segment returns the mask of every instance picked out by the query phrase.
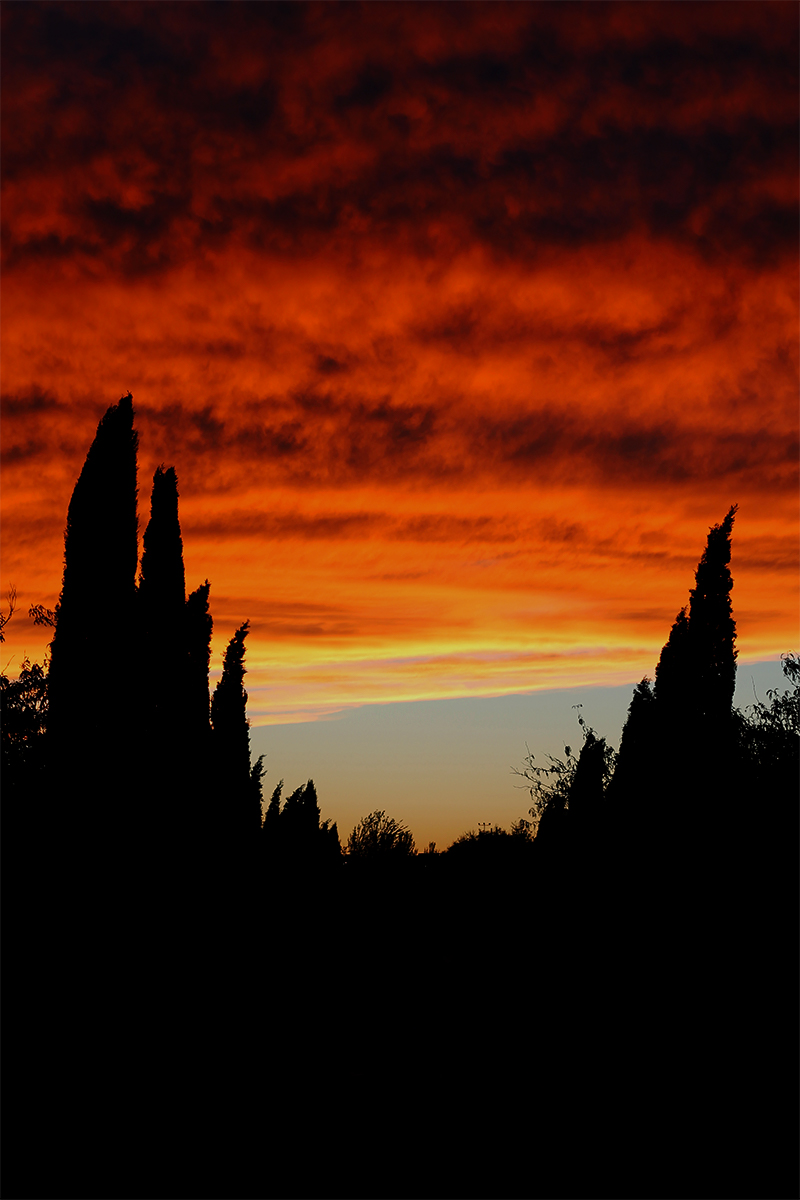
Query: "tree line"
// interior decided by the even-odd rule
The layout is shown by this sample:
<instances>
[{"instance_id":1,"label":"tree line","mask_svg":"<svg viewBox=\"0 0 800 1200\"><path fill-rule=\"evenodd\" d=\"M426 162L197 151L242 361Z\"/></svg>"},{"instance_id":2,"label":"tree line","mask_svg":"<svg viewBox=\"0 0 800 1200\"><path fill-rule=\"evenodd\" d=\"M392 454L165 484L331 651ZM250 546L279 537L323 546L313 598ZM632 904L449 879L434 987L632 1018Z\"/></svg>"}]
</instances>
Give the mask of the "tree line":
<instances>
[{"instance_id":1,"label":"tree line","mask_svg":"<svg viewBox=\"0 0 800 1200\"><path fill-rule=\"evenodd\" d=\"M139 561L137 497L137 436L130 392L104 413L73 492L67 513L62 590L54 612L34 605L30 618L53 629L49 664L23 663L17 680L1 675L3 772L7 821L30 838L43 827L85 849L101 841L172 858L178 847L234 856L259 844L271 867L304 863L331 866L345 854L351 863L402 861L417 856L412 833L380 809L363 818L342 848L336 823L323 818L312 779L283 799L282 779L263 805L264 756L251 763L245 673L246 620L236 629L224 653L222 675L211 695L209 683L212 628L207 579L187 595L175 468L156 468ZM530 754L518 773L530 791L531 811L507 832L497 827L464 833L447 851L452 861L483 863L538 853L577 855L647 846L649 854L672 854L689 841L702 854L749 818L750 797L759 790L773 798L773 821L787 826L799 771L800 659L791 653L782 658L788 686L742 712L732 707L736 675L736 625L732 612L731 539L737 508L734 504L708 535L687 604L678 612L654 672L636 685L617 752L578 715L584 744L540 765ZM13 593L2 625L14 614ZM425 862L440 856L429 846Z\"/></svg>"}]
</instances>

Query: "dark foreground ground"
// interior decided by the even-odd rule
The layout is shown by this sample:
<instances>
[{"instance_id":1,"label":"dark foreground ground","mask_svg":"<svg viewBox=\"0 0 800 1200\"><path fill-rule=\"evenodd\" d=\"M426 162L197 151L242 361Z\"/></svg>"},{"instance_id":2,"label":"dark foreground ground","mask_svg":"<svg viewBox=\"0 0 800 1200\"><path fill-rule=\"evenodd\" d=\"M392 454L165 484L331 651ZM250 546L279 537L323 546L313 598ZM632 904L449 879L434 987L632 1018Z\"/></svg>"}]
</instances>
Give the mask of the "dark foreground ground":
<instances>
[{"instance_id":1,"label":"dark foreground ground","mask_svg":"<svg viewBox=\"0 0 800 1200\"><path fill-rule=\"evenodd\" d=\"M634 868L542 861L535 869L447 870L440 864L395 874L343 871L322 877L298 869L281 872L148 870L123 880L112 869L48 883L31 875L5 915L4 1198L97 1198L424 1197L797 1197L797 915L786 916L786 888L753 901L752 888L717 896L696 878L655 878L645 863Z\"/></svg>"}]
</instances>

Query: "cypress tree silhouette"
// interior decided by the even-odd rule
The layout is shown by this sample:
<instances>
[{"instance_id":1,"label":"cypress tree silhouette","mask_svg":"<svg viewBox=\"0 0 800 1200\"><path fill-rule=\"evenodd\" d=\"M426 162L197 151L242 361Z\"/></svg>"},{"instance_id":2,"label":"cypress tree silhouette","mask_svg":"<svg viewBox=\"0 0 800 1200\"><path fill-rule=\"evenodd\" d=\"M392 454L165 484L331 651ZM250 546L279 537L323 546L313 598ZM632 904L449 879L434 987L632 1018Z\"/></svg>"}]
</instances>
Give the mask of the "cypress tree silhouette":
<instances>
[{"instance_id":1,"label":"cypress tree silhouette","mask_svg":"<svg viewBox=\"0 0 800 1200\"><path fill-rule=\"evenodd\" d=\"M662 714L680 712L685 720L718 726L730 718L736 673L736 625L732 615L731 593L733 582L730 570L732 528L738 506L733 505L722 522L710 528L706 546L695 574L695 587L690 591L690 604L678 614L656 669L655 696Z\"/></svg>"},{"instance_id":2,"label":"cypress tree silhouette","mask_svg":"<svg viewBox=\"0 0 800 1200\"><path fill-rule=\"evenodd\" d=\"M308 780L306 784L296 789L285 801L280 820L280 840L282 856L294 865L304 861L309 863L318 858L320 822L321 814L316 790L313 780Z\"/></svg>"},{"instance_id":3,"label":"cypress tree silhouette","mask_svg":"<svg viewBox=\"0 0 800 1200\"><path fill-rule=\"evenodd\" d=\"M209 600L210 584L207 580L191 594L186 600L185 619L187 663L187 692L186 701L187 723L203 744L207 743L210 730L209 716L210 704L209 675L213 621L209 611Z\"/></svg>"},{"instance_id":4,"label":"cypress tree silhouette","mask_svg":"<svg viewBox=\"0 0 800 1200\"><path fill-rule=\"evenodd\" d=\"M161 464L154 473L151 500L151 517L144 534L139 587L139 594L142 619L145 627L160 636L164 633L174 641L185 600L185 578L183 558L183 546L179 521L177 476L173 467L165 468Z\"/></svg>"},{"instance_id":5,"label":"cypress tree silhouette","mask_svg":"<svg viewBox=\"0 0 800 1200\"><path fill-rule=\"evenodd\" d=\"M612 834L621 850L632 840L639 846L652 839L654 832L654 806L644 800L650 795L652 778L660 747L656 740L655 698L651 681L646 676L636 685L622 732L615 770L607 792L608 807L612 823Z\"/></svg>"},{"instance_id":6,"label":"cypress tree silhouette","mask_svg":"<svg viewBox=\"0 0 800 1200\"><path fill-rule=\"evenodd\" d=\"M342 853L337 824L329 819L322 821L316 789L312 779L294 791L281 806L282 779L274 790L264 816L262 843L271 868L293 872L335 865L341 858Z\"/></svg>"},{"instance_id":7,"label":"cypress tree silhouette","mask_svg":"<svg viewBox=\"0 0 800 1200\"><path fill-rule=\"evenodd\" d=\"M584 727L585 739L580 753L569 793L569 806L568 810L572 841L576 848L583 850L595 850L603 829L605 802L605 788L608 776L609 749L604 738L598 738L592 729ZM583 727L585 722L579 718Z\"/></svg>"},{"instance_id":8,"label":"cypress tree silhouette","mask_svg":"<svg viewBox=\"0 0 800 1200\"><path fill-rule=\"evenodd\" d=\"M252 766L250 772L250 783L253 800L257 806L260 820L259 825L261 821L263 798L263 779L266 772L266 768L264 762L265 755L261 755Z\"/></svg>"},{"instance_id":9,"label":"cypress tree silhouette","mask_svg":"<svg viewBox=\"0 0 800 1200\"><path fill-rule=\"evenodd\" d=\"M663 712L679 710L686 702L688 689L694 684L691 655L688 612L688 606L684 606L677 615L667 642L662 649L661 655L655 671L655 696Z\"/></svg>"},{"instance_id":10,"label":"cypress tree silhouette","mask_svg":"<svg viewBox=\"0 0 800 1200\"><path fill-rule=\"evenodd\" d=\"M732 506L721 523L710 528L705 548L696 571L688 609L679 614L656 670L655 696L661 746L658 787L660 807L666 812L680 796L691 814L692 840L700 857L708 854L712 840L722 837L724 825L731 826L732 811L725 816L721 806L730 804L733 766L733 734L731 719L736 670L736 626L732 615L731 536L737 505Z\"/></svg>"},{"instance_id":11,"label":"cypress tree silhouette","mask_svg":"<svg viewBox=\"0 0 800 1200\"><path fill-rule=\"evenodd\" d=\"M209 675L213 621L209 609L210 584L207 580L187 597L184 611L185 663L185 682L183 719L185 762L185 793L188 800L187 817L191 810L191 836L195 843L208 844L209 837L213 837L214 811L213 781L214 769L211 740Z\"/></svg>"},{"instance_id":12,"label":"cypress tree silhouette","mask_svg":"<svg viewBox=\"0 0 800 1200\"><path fill-rule=\"evenodd\" d=\"M722 523L710 529L706 546L696 572L696 584L690 595L688 626L693 679L696 690L688 700L698 718L716 725L729 722L736 679L736 625L732 615L731 535L738 506L732 505Z\"/></svg>"},{"instance_id":13,"label":"cypress tree silhouette","mask_svg":"<svg viewBox=\"0 0 800 1200\"><path fill-rule=\"evenodd\" d=\"M284 781L280 779L273 792L264 816L263 829L263 835L270 850L275 847L279 831L279 822L281 811L281 799Z\"/></svg>"},{"instance_id":14,"label":"cypress tree silhouette","mask_svg":"<svg viewBox=\"0 0 800 1200\"><path fill-rule=\"evenodd\" d=\"M137 658L134 631L135 578L138 555L137 489L137 435L133 428L132 396L130 392L107 410L97 429L69 505L65 536L64 571L48 679L50 757L58 770L59 797L69 796L68 824L80 838L118 828L133 797L131 779L123 764L129 763L135 732L134 678Z\"/></svg>"},{"instance_id":15,"label":"cypress tree silhouette","mask_svg":"<svg viewBox=\"0 0 800 1200\"><path fill-rule=\"evenodd\" d=\"M140 711L142 719L142 741L140 751L140 772L143 783L139 808L141 819L160 843L172 845L186 823L183 817L184 762L186 734L188 668L185 621L185 583L182 541L179 522L177 477L174 468L157 467L153 479L150 520L145 531L138 592L138 625L144 669L140 677Z\"/></svg>"},{"instance_id":16,"label":"cypress tree silhouette","mask_svg":"<svg viewBox=\"0 0 800 1200\"><path fill-rule=\"evenodd\" d=\"M678 613L658 662L652 693L646 679L637 685L623 732L615 773L609 791L617 838L630 849L644 837L652 846L658 836L667 855L674 853L676 840L686 842L686 814L690 814L691 838L703 855L720 822L720 805L731 790L733 755L732 707L736 670L736 626L732 614L731 537L737 506L732 506L721 523L711 527L696 573L689 604ZM680 821L673 817L676 808L683 814Z\"/></svg>"},{"instance_id":17,"label":"cypress tree silhouette","mask_svg":"<svg viewBox=\"0 0 800 1200\"><path fill-rule=\"evenodd\" d=\"M215 825L223 836L241 843L261 828L260 796L256 798L251 780L249 725L246 714L247 693L243 681L246 670L244 664L245 644L250 622L245 621L232 637L224 654L222 675L214 691L211 703L212 744L215 767Z\"/></svg>"}]
</instances>

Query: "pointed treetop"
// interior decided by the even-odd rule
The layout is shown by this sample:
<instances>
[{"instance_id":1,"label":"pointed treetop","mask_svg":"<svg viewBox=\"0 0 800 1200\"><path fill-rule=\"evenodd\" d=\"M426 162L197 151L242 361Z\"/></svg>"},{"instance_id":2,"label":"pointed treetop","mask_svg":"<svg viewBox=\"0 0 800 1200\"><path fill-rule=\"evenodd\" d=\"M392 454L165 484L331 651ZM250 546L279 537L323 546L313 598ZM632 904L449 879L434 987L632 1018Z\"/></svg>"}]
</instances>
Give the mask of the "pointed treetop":
<instances>
[{"instance_id":1,"label":"pointed treetop","mask_svg":"<svg viewBox=\"0 0 800 1200\"><path fill-rule=\"evenodd\" d=\"M178 510L178 491L176 471L173 467L165 468L162 463L154 472L151 502L151 517L144 535L140 580L140 589L147 602L169 614L183 606L185 599L185 582L182 541Z\"/></svg>"},{"instance_id":2,"label":"pointed treetop","mask_svg":"<svg viewBox=\"0 0 800 1200\"><path fill-rule=\"evenodd\" d=\"M69 503L65 534L63 583L57 608L58 618L52 645L49 684L51 728L63 749L78 744L89 726L95 729L95 742L110 747L116 734L107 727L113 716L117 728L124 728L126 718L119 713L129 701L136 664L129 637L132 627L138 554L137 479L137 437L131 393L107 409L99 423ZM106 712L87 682L97 678L115 678L119 701Z\"/></svg>"},{"instance_id":3,"label":"pointed treetop","mask_svg":"<svg viewBox=\"0 0 800 1200\"><path fill-rule=\"evenodd\" d=\"M129 392L115 405L110 406L101 419L72 494L68 510L65 537L65 568L62 604L71 607L73 599L84 605L87 595L94 594L94 603L116 603L121 590L128 587L130 578L134 580L138 556L137 467L138 436L133 426L134 417L132 396Z\"/></svg>"},{"instance_id":4,"label":"pointed treetop","mask_svg":"<svg viewBox=\"0 0 800 1200\"><path fill-rule=\"evenodd\" d=\"M737 506L733 505L722 522L710 528L706 545L695 574L695 586L690 593L690 603L678 614L656 669L655 694L658 702L682 711L692 720L723 720L729 715L735 686L736 658L736 625L732 615L731 593L733 582L729 566L731 558L731 537Z\"/></svg>"},{"instance_id":5,"label":"pointed treetop","mask_svg":"<svg viewBox=\"0 0 800 1200\"><path fill-rule=\"evenodd\" d=\"M689 632L688 605L678 612L667 642L663 647L655 673L655 697L662 704L666 703L670 705L680 704L685 698L689 675Z\"/></svg>"},{"instance_id":6,"label":"pointed treetop","mask_svg":"<svg viewBox=\"0 0 800 1200\"><path fill-rule=\"evenodd\" d=\"M733 504L722 522L710 528L706 546L696 572L696 586L690 593L689 616L690 639L694 661L697 692L695 703L703 714L716 719L725 719L730 713L735 686L737 650L735 646L736 624L732 614L731 594L733 581L730 569L732 529L738 506Z\"/></svg>"},{"instance_id":7,"label":"pointed treetop","mask_svg":"<svg viewBox=\"0 0 800 1200\"><path fill-rule=\"evenodd\" d=\"M731 538L733 525L738 505L732 505L722 523L710 527L706 546L695 573L696 585L690 594L690 620L694 614L695 607L711 597L715 597L717 601L731 609L730 592L734 583L728 566L731 560Z\"/></svg>"},{"instance_id":8,"label":"pointed treetop","mask_svg":"<svg viewBox=\"0 0 800 1200\"><path fill-rule=\"evenodd\" d=\"M231 639L224 653L222 675L215 688L211 704L211 721L215 728L224 729L235 728L241 719L245 721L243 728L246 729L245 709L247 696L243 681L246 670L244 665L245 649L245 641L249 628L249 621L245 621L237 630ZM249 750L248 752L248 776L249 772Z\"/></svg>"},{"instance_id":9,"label":"pointed treetop","mask_svg":"<svg viewBox=\"0 0 800 1200\"><path fill-rule=\"evenodd\" d=\"M249 631L249 621L246 620L236 631L230 641L224 653L223 660L223 674L220 683L226 680L226 675L229 681L240 680L247 672L244 665L245 649L245 640Z\"/></svg>"}]
</instances>

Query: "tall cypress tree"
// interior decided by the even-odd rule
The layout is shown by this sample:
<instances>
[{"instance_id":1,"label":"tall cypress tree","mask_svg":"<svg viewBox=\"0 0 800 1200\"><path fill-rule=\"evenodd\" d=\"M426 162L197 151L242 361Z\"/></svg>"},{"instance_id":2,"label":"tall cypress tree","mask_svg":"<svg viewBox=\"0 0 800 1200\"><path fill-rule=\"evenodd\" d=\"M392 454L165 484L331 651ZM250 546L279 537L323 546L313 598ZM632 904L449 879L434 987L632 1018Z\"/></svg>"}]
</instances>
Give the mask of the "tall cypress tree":
<instances>
[{"instance_id":1,"label":"tall cypress tree","mask_svg":"<svg viewBox=\"0 0 800 1200\"><path fill-rule=\"evenodd\" d=\"M214 691L211 703L212 744L215 767L214 825L222 835L241 841L257 834L261 826L260 797L257 802L251 779L249 725L246 713L247 694L243 681L246 670L244 665L245 641L250 623L246 621L237 629L224 654L222 675Z\"/></svg>"},{"instance_id":2,"label":"tall cypress tree","mask_svg":"<svg viewBox=\"0 0 800 1200\"><path fill-rule=\"evenodd\" d=\"M316 846L321 814L315 786L312 780L308 780L306 784L296 789L287 799L281 814L282 834L287 850L292 854L311 857Z\"/></svg>"},{"instance_id":3,"label":"tall cypress tree","mask_svg":"<svg viewBox=\"0 0 800 1200\"><path fill-rule=\"evenodd\" d=\"M184 807L190 836L196 848L207 847L213 834L216 784L211 742L209 675L213 621L209 609L210 584L207 580L190 594L185 603L183 618L185 657L185 688L182 718L183 784Z\"/></svg>"},{"instance_id":4,"label":"tall cypress tree","mask_svg":"<svg viewBox=\"0 0 800 1200\"><path fill-rule=\"evenodd\" d=\"M677 615L667 642L662 649L659 661L656 667L654 695L663 713L678 709L685 704L688 691L695 686L695 674L690 645L688 606L684 606Z\"/></svg>"},{"instance_id":5,"label":"tall cypress tree","mask_svg":"<svg viewBox=\"0 0 800 1200\"><path fill-rule=\"evenodd\" d=\"M129 800L126 771L132 757L135 734L134 676L136 667L136 640L134 634L135 577L138 554L137 489L137 437L131 393L109 408L100 422L71 498L66 525L63 581L52 648L48 683L51 756L61 789L60 799L69 794L69 808L61 814L85 839L87 826L98 833L117 824Z\"/></svg>"},{"instance_id":6,"label":"tall cypress tree","mask_svg":"<svg viewBox=\"0 0 800 1200\"><path fill-rule=\"evenodd\" d=\"M173 637L185 602L185 579L183 557L183 546L179 521L177 476L174 467L165 468L162 464L154 473L151 500L151 516L144 535L139 587L139 596L143 620L152 627L158 626Z\"/></svg>"},{"instance_id":7,"label":"tall cypress tree","mask_svg":"<svg viewBox=\"0 0 800 1200\"><path fill-rule=\"evenodd\" d=\"M690 594L688 626L690 651L696 692L690 701L697 717L717 725L730 717L736 678L736 624L732 614L731 594L733 583L730 567L732 529L738 506L732 505L722 523L710 528L706 546L696 572L696 583Z\"/></svg>"},{"instance_id":8,"label":"tall cypress tree","mask_svg":"<svg viewBox=\"0 0 800 1200\"><path fill-rule=\"evenodd\" d=\"M730 717L736 674L736 625L732 615L731 593L733 582L730 570L732 528L737 508L734 504L720 524L711 527L705 548L695 574L695 586L690 593L690 603L678 614L656 669L655 696L662 714L680 712L685 720L705 725L710 721L716 725Z\"/></svg>"},{"instance_id":9,"label":"tall cypress tree","mask_svg":"<svg viewBox=\"0 0 800 1200\"><path fill-rule=\"evenodd\" d=\"M574 847L584 849L595 849L604 826L605 788L607 773L606 762L609 750L604 738L598 738L592 729L585 729L585 740L579 756L569 794L569 820Z\"/></svg>"},{"instance_id":10,"label":"tall cypress tree","mask_svg":"<svg viewBox=\"0 0 800 1200\"><path fill-rule=\"evenodd\" d=\"M657 665L653 692L645 680L637 687L623 733L615 774L609 793L621 842L635 828L634 839L645 836L652 844L657 836L665 845L687 838L687 828L693 829L691 840L708 848L710 838L718 836L721 820L720 805L731 790L731 710L736 674L735 622L732 615L731 536L737 506L733 505L721 523L711 527L696 573L689 604L678 613Z\"/></svg>"},{"instance_id":11,"label":"tall cypress tree","mask_svg":"<svg viewBox=\"0 0 800 1200\"><path fill-rule=\"evenodd\" d=\"M187 724L193 737L207 740L209 726L210 695L209 686L209 673L213 620L209 610L210 581L206 581L190 594L186 601L184 617L187 663L187 691L186 708Z\"/></svg>"},{"instance_id":12,"label":"tall cypress tree","mask_svg":"<svg viewBox=\"0 0 800 1200\"><path fill-rule=\"evenodd\" d=\"M268 841L277 837L277 831L281 813L281 801L284 782L281 779L274 789L272 794L264 816L264 820L262 828L265 840Z\"/></svg>"},{"instance_id":13,"label":"tall cypress tree","mask_svg":"<svg viewBox=\"0 0 800 1200\"><path fill-rule=\"evenodd\" d=\"M157 467L153 479L150 520L145 531L138 594L138 625L141 642L140 709L142 720L142 740L139 763L141 786L139 813L153 838L174 843L185 824L185 771L187 732L186 726L188 669L185 620L185 591L183 549L179 520L177 478L174 468Z\"/></svg>"}]
</instances>

